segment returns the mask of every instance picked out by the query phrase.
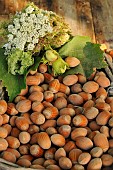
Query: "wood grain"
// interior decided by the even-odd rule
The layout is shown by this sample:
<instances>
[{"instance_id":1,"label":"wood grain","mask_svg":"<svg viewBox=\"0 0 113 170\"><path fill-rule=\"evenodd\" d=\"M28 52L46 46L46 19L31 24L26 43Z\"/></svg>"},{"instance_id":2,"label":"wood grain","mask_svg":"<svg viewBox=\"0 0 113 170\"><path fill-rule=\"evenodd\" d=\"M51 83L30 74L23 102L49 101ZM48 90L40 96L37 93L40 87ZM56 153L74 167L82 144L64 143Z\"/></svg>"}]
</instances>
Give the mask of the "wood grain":
<instances>
[{"instance_id":1,"label":"wood grain","mask_svg":"<svg viewBox=\"0 0 113 170\"><path fill-rule=\"evenodd\" d=\"M0 15L2 15L5 10L5 5L4 0L0 0Z\"/></svg>"},{"instance_id":2,"label":"wood grain","mask_svg":"<svg viewBox=\"0 0 113 170\"><path fill-rule=\"evenodd\" d=\"M39 8L42 8L47 10L51 10L64 17L65 20L69 25L72 31L73 36L74 35L83 35L90 36L93 42L101 43L105 43L107 46L107 48L113 49L113 0L30 0L30 1L35 3ZM5 16L1 15L3 14L7 15L11 12L15 12L16 10L20 10L25 4L28 0L0 0L0 21L4 19Z\"/></svg>"},{"instance_id":3,"label":"wood grain","mask_svg":"<svg viewBox=\"0 0 113 170\"><path fill-rule=\"evenodd\" d=\"M93 24L92 19L92 17L90 5L90 1L88 0L78 0L76 1L76 5L77 21L77 34L82 35L86 35L91 37L94 42L95 42L95 37Z\"/></svg>"},{"instance_id":4,"label":"wood grain","mask_svg":"<svg viewBox=\"0 0 113 170\"><path fill-rule=\"evenodd\" d=\"M14 12L19 11L24 8L22 7L25 7L26 3L27 5L28 0L1 0L0 1L2 1L2 5L4 6L4 10L2 10L2 14L16 13Z\"/></svg>"},{"instance_id":5,"label":"wood grain","mask_svg":"<svg viewBox=\"0 0 113 170\"><path fill-rule=\"evenodd\" d=\"M104 43L108 46L106 47L109 48L113 49L113 1L111 0L90 0L91 7L93 19L94 24L94 28L95 32L96 42L100 43Z\"/></svg>"}]
</instances>

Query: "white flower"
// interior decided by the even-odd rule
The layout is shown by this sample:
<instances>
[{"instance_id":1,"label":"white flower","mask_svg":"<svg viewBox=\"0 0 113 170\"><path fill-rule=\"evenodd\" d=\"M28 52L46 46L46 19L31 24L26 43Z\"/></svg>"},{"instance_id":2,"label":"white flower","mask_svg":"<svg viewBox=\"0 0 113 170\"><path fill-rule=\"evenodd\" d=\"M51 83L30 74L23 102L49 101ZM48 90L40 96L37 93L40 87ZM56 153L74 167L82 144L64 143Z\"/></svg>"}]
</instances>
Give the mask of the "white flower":
<instances>
[{"instance_id":1,"label":"white flower","mask_svg":"<svg viewBox=\"0 0 113 170\"><path fill-rule=\"evenodd\" d=\"M14 18L13 23L15 24L19 23L19 18Z\"/></svg>"},{"instance_id":2,"label":"white flower","mask_svg":"<svg viewBox=\"0 0 113 170\"><path fill-rule=\"evenodd\" d=\"M13 35L12 34L8 34L8 41L12 41L13 39Z\"/></svg>"},{"instance_id":3,"label":"white flower","mask_svg":"<svg viewBox=\"0 0 113 170\"><path fill-rule=\"evenodd\" d=\"M48 31L50 33L52 33L53 29L51 26L48 26L47 32Z\"/></svg>"},{"instance_id":4,"label":"white flower","mask_svg":"<svg viewBox=\"0 0 113 170\"><path fill-rule=\"evenodd\" d=\"M33 30L33 34L37 34L37 29L35 28L37 27L33 28L32 32Z\"/></svg>"},{"instance_id":5,"label":"white flower","mask_svg":"<svg viewBox=\"0 0 113 170\"><path fill-rule=\"evenodd\" d=\"M11 32L14 27L13 25L8 25L8 31Z\"/></svg>"},{"instance_id":6,"label":"white flower","mask_svg":"<svg viewBox=\"0 0 113 170\"><path fill-rule=\"evenodd\" d=\"M30 37L28 37L26 42L32 42L32 38Z\"/></svg>"},{"instance_id":7,"label":"white flower","mask_svg":"<svg viewBox=\"0 0 113 170\"><path fill-rule=\"evenodd\" d=\"M7 43L2 46L5 47L7 50L7 48L9 44L10 43Z\"/></svg>"},{"instance_id":8,"label":"white flower","mask_svg":"<svg viewBox=\"0 0 113 170\"><path fill-rule=\"evenodd\" d=\"M27 37L27 32L23 32L22 34L21 32L21 39L24 39L25 42L26 40L28 36Z\"/></svg>"},{"instance_id":9,"label":"white flower","mask_svg":"<svg viewBox=\"0 0 113 170\"><path fill-rule=\"evenodd\" d=\"M15 47L15 48L19 48L20 50L24 50L25 43L26 43L25 39L19 38L21 39L15 38L13 42Z\"/></svg>"},{"instance_id":10,"label":"white flower","mask_svg":"<svg viewBox=\"0 0 113 170\"><path fill-rule=\"evenodd\" d=\"M38 30L41 29L41 25L40 24L36 24L35 28Z\"/></svg>"},{"instance_id":11,"label":"white flower","mask_svg":"<svg viewBox=\"0 0 113 170\"><path fill-rule=\"evenodd\" d=\"M45 21L46 24L48 21L48 17L47 16L43 16L43 20Z\"/></svg>"},{"instance_id":12,"label":"white flower","mask_svg":"<svg viewBox=\"0 0 113 170\"><path fill-rule=\"evenodd\" d=\"M42 20L41 20L38 18L37 17L36 24L38 24L42 25Z\"/></svg>"},{"instance_id":13,"label":"white flower","mask_svg":"<svg viewBox=\"0 0 113 170\"><path fill-rule=\"evenodd\" d=\"M25 18L29 15L27 13L23 13L22 12L21 17Z\"/></svg>"},{"instance_id":14,"label":"white flower","mask_svg":"<svg viewBox=\"0 0 113 170\"><path fill-rule=\"evenodd\" d=\"M44 16L43 13L39 13L41 14L37 14L37 18L43 19Z\"/></svg>"},{"instance_id":15,"label":"white flower","mask_svg":"<svg viewBox=\"0 0 113 170\"><path fill-rule=\"evenodd\" d=\"M47 31L48 27L48 24L44 24L43 26L42 24L42 30Z\"/></svg>"},{"instance_id":16,"label":"white flower","mask_svg":"<svg viewBox=\"0 0 113 170\"><path fill-rule=\"evenodd\" d=\"M8 43L7 49L9 49L10 51L11 47L11 43Z\"/></svg>"},{"instance_id":17,"label":"white flower","mask_svg":"<svg viewBox=\"0 0 113 170\"><path fill-rule=\"evenodd\" d=\"M32 43L28 44L28 45L27 49L31 51L34 49L35 45Z\"/></svg>"},{"instance_id":18,"label":"white flower","mask_svg":"<svg viewBox=\"0 0 113 170\"><path fill-rule=\"evenodd\" d=\"M10 50L11 48L11 43L10 42L6 44L2 47L5 47L6 50Z\"/></svg>"},{"instance_id":19,"label":"white flower","mask_svg":"<svg viewBox=\"0 0 113 170\"><path fill-rule=\"evenodd\" d=\"M15 28L18 29L20 28L20 24L19 23L15 23Z\"/></svg>"},{"instance_id":20,"label":"white flower","mask_svg":"<svg viewBox=\"0 0 113 170\"><path fill-rule=\"evenodd\" d=\"M5 50L5 54L9 54L12 50L13 49L18 48L23 51L27 49L28 50L32 51L35 47L35 46L39 41L40 38L45 36L46 34L50 32L50 34L53 30L50 24L48 15L48 11L45 11L41 9L39 10L35 10L32 6L28 6L25 10L25 12L17 12L15 16L16 16L13 21L13 24L8 26L8 30L10 33L8 36L8 41L9 43L4 45L6 52ZM34 10L34 14L33 12Z\"/></svg>"},{"instance_id":21,"label":"white flower","mask_svg":"<svg viewBox=\"0 0 113 170\"><path fill-rule=\"evenodd\" d=\"M25 19L25 17L21 17L20 20L20 22L25 22L26 17Z\"/></svg>"},{"instance_id":22,"label":"white flower","mask_svg":"<svg viewBox=\"0 0 113 170\"><path fill-rule=\"evenodd\" d=\"M28 22L32 22L33 24L33 20L30 16L26 18L27 23Z\"/></svg>"},{"instance_id":23,"label":"white flower","mask_svg":"<svg viewBox=\"0 0 113 170\"><path fill-rule=\"evenodd\" d=\"M34 8L31 6L29 6L25 9L26 13L31 14L33 12Z\"/></svg>"},{"instance_id":24,"label":"white flower","mask_svg":"<svg viewBox=\"0 0 113 170\"><path fill-rule=\"evenodd\" d=\"M31 23L28 27L28 32L31 33L29 32L34 32L34 25L32 24Z\"/></svg>"},{"instance_id":25,"label":"white flower","mask_svg":"<svg viewBox=\"0 0 113 170\"><path fill-rule=\"evenodd\" d=\"M4 55L8 55L10 52L11 51L6 51L5 50Z\"/></svg>"},{"instance_id":26,"label":"white flower","mask_svg":"<svg viewBox=\"0 0 113 170\"><path fill-rule=\"evenodd\" d=\"M45 31L41 29L41 30L38 31L40 37L44 37L46 33L45 32Z\"/></svg>"},{"instance_id":27,"label":"white flower","mask_svg":"<svg viewBox=\"0 0 113 170\"><path fill-rule=\"evenodd\" d=\"M24 32L28 31L28 27L27 26L23 26L23 24L20 28L20 32Z\"/></svg>"},{"instance_id":28,"label":"white flower","mask_svg":"<svg viewBox=\"0 0 113 170\"><path fill-rule=\"evenodd\" d=\"M37 18L34 18L33 21L34 24L38 23L37 22Z\"/></svg>"},{"instance_id":29,"label":"white flower","mask_svg":"<svg viewBox=\"0 0 113 170\"><path fill-rule=\"evenodd\" d=\"M37 44L39 40L39 39L35 37L35 39L34 37L32 42L35 44Z\"/></svg>"},{"instance_id":30,"label":"white flower","mask_svg":"<svg viewBox=\"0 0 113 170\"><path fill-rule=\"evenodd\" d=\"M20 43L19 42L16 46L16 48L17 48L23 51L24 49L24 44Z\"/></svg>"},{"instance_id":31,"label":"white flower","mask_svg":"<svg viewBox=\"0 0 113 170\"><path fill-rule=\"evenodd\" d=\"M35 36L34 32L31 32L29 35L29 37L34 37Z\"/></svg>"},{"instance_id":32,"label":"white flower","mask_svg":"<svg viewBox=\"0 0 113 170\"><path fill-rule=\"evenodd\" d=\"M36 15L34 14L30 14L30 18L35 19L36 17Z\"/></svg>"},{"instance_id":33,"label":"white flower","mask_svg":"<svg viewBox=\"0 0 113 170\"><path fill-rule=\"evenodd\" d=\"M21 38L22 36L21 32L19 31L17 31L17 35L16 33L17 38Z\"/></svg>"},{"instance_id":34,"label":"white flower","mask_svg":"<svg viewBox=\"0 0 113 170\"><path fill-rule=\"evenodd\" d=\"M15 35L17 34L17 29L15 28L13 28L11 32L14 36Z\"/></svg>"},{"instance_id":35,"label":"white flower","mask_svg":"<svg viewBox=\"0 0 113 170\"><path fill-rule=\"evenodd\" d=\"M14 38L12 42L14 45L18 44L19 43L19 39L18 38Z\"/></svg>"}]
</instances>

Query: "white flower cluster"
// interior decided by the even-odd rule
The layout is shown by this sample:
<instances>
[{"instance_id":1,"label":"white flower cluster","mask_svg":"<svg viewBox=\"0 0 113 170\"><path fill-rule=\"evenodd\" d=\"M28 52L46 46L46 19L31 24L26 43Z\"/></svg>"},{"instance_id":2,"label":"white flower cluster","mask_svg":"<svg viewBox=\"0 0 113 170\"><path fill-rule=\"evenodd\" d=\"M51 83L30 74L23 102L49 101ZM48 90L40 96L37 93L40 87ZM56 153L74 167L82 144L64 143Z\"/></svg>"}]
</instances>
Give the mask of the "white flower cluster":
<instances>
[{"instance_id":1,"label":"white flower cluster","mask_svg":"<svg viewBox=\"0 0 113 170\"><path fill-rule=\"evenodd\" d=\"M17 48L23 51L28 50L28 51L32 51L35 47L39 40L39 38L44 37L47 33L51 33L53 30L51 24L50 26L49 18L46 11L44 14L43 10L39 9L37 10L32 7L33 6L28 6L25 10L24 12L20 12L16 13L15 17L12 24L8 25L8 33L9 31L8 38L8 43L4 45L5 49L5 55L8 55L12 50Z\"/></svg>"}]
</instances>

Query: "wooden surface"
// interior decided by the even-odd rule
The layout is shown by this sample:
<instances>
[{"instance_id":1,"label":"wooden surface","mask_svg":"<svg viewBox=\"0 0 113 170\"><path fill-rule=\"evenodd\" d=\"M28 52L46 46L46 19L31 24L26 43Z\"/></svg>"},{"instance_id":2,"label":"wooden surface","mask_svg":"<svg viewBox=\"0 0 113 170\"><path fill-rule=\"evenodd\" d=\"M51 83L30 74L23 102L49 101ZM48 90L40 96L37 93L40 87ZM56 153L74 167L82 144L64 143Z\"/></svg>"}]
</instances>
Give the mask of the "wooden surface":
<instances>
[{"instance_id":1,"label":"wooden surface","mask_svg":"<svg viewBox=\"0 0 113 170\"><path fill-rule=\"evenodd\" d=\"M44 9L51 10L64 17L67 23L69 23L71 29L73 34L76 35L86 35L91 37L93 42L101 43L105 43L106 44L108 48L112 48L113 50L113 0L30 0L32 1L39 7ZM0 20L4 19L4 17L6 18L9 13L14 11L19 10L24 6L27 1L28 0L0 0Z\"/></svg>"}]
</instances>

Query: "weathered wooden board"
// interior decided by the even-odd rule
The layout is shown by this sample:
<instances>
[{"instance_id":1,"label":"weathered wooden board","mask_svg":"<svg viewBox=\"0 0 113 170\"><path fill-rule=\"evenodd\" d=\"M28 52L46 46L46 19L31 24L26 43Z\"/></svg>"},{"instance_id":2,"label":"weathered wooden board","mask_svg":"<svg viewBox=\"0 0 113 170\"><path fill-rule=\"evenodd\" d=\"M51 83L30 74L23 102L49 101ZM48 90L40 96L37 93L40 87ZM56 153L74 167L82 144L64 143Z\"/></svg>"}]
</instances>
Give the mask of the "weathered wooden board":
<instances>
[{"instance_id":1,"label":"weathered wooden board","mask_svg":"<svg viewBox=\"0 0 113 170\"><path fill-rule=\"evenodd\" d=\"M96 41L100 43L104 43L109 47L107 48L112 48L113 50L113 0L90 0L91 7L94 25L96 40Z\"/></svg>"},{"instance_id":2,"label":"weathered wooden board","mask_svg":"<svg viewBox=\"0 0 113 170\"><path fill-rule=\"evenodd\" d=\"M104 43L106 44L108 48L112 48L113 50L113 0L30 0L33 2L39 7L44 9L51 10L64 17L67 23L69 24L73 34L76 35L83 35L90 36L93 42ZM23 5L24 7L25 5L28 0L0 0L0 15L2 15L2 17L0 17L0 21L5 18L4 17L3 15L7 15L11 12L22 9Z\"/></svg>"}]
</instances>

